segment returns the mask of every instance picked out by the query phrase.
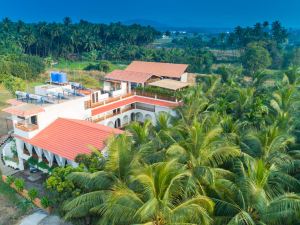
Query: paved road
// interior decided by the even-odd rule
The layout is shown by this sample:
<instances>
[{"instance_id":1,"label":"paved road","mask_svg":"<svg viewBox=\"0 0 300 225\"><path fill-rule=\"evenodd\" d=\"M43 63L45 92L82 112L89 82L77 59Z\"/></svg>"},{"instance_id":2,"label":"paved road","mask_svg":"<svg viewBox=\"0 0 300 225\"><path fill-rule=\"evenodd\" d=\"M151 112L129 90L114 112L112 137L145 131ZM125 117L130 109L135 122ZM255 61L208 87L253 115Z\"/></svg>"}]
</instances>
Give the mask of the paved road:
<instances>
[{"instance_id":1,"label":"paved road","mask_svg":"<svg viewBox=\"0 0 300 225\"><path fill-rule=\"evenodd\" d=\"M70 223L65 222L62 220L57 216L53 215L49 215L45 212L41 210L40 210L36 212L22 219L22 220L19 225L73 225Z\"/></svg>"},{"instance_id":2,"label":"paved road","mask_svg":"<svg viewBox=\"0 0 300 225\"><path fill-rule=\"evenodd\" d=\"M46 213L42 211L38 211L34 213L22 219L22 220L19 225L38 225L40 221L42 221L46 216L47 218L47 213Z\"/></svg>"}]
</instances>

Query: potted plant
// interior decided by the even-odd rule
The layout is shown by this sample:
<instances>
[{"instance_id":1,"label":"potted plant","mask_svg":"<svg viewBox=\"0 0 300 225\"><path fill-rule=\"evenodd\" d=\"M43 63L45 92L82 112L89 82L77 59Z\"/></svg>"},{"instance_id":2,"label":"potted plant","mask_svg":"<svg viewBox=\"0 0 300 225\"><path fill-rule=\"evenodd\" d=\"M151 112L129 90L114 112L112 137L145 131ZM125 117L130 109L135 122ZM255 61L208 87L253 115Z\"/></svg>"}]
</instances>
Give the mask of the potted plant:
<instances>
[{"instance_id":1,"label":"potted plant","mask_svg":"<svg viewBox=\"0 0 300 225\"><path fill-rule=\"evenodd\" d=\"M17 191L22 192L24 188L25 184L24 180L25 179L19 178L15 180L14 183L16 187Z\"/></svg>"},{"instance_id":2,"label":"potted plant","mask_svg":"<svg viewBox=\"0 0 300 225\"><path fill-rule=\"evenodd\" d=\"M38 192L37 189L33 188L28 191L28 195L31 201L34 201L37 196L38 196Z\"/></svg>"},{"instance_id":3,"label":"potted plant","mask_svg":"<svg viewBox=\"0 0 300 225\"><path fill-rule=\"evenodd\" d=\"M6 181L7 184L10 185L14 183L15 179L13 176L7 176Z\"/></svg>"},{"instance_id":4,"label":"potted plant","mask_svg":"<svg viewBox=\"0 0 300 225\"><path fill-rule=\"evenodd\" d=\"M41 198L41 203L42 207L46 209L47 208L50 206L50 202L48 198L44 196L44 197Z\"/></svg>"}]
</instances>

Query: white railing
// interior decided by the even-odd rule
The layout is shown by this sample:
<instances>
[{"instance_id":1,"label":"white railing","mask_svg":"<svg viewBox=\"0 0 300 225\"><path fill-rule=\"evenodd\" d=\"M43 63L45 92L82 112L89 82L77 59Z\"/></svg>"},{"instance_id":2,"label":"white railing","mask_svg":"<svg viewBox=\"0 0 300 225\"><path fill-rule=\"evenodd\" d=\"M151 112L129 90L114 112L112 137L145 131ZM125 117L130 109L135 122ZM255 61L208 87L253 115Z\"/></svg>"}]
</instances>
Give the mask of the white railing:
<instances>
[{"instance_id":1,"label":"white railing","mask_svg":"<svg viewBox=\"0 0 300 225\"><path fill-rule=\"evenodd\" d=\"M19 168L17 163L12 161L9 161L4 159L4 161L5 165L13 168L14 169L18 169Z\"/></svg>"},{"instance_id":2,"label":"white railing","mask_svg":"<svg viewBox=\"0 0 300 225\"><path fill-rule=\"evenodd\" d=\"M117 90L112 92L112 97L117 97L122 95L123 93L124 95L124 90L120 89L122 90Z\"/></svg>"},{"instance_id":3,"label":"white railing","mask_svg":"<svg viewBox=\"0 0 300 225\"><path fill-rule=\"evenodd\" d=\"M2 152L3 156L4 163L5 165L13 168L16 169L18 168L18 163L15 162L10 160L12 157L13 159L13 152L11 150L12 142L7 142L9 143L6 143L4 147Z\"/></svg>"}]
</instances>

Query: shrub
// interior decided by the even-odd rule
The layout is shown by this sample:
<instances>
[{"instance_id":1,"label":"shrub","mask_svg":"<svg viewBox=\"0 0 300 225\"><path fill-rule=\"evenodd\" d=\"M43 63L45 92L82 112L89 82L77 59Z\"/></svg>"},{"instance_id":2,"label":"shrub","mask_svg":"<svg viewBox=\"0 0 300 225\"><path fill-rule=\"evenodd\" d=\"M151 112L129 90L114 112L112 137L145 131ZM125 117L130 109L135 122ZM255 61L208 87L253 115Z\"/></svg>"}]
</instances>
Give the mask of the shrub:
<instances>
[{"instance_id":1,"label":"shrub","mask_svg":"<svg viewBox=\"0 0 300 225\"><path fill-rule=\"evenodd\" d=\"M11 176L7 176L6 181L7 184L10 185L13 183L14 183L15 179L15 177Z\"/></svg>"},{"instance_id":2,"label":"shrub","mask_svg":"<svg viewBox=\"0 0 300 225\"><path fill-rule=\"evenodd\" d=\"M102 71L106 73L110 71L111 67L111 63L108 61L102 60L101 62L100 60L99 67L100 71Z\"/></svg>"},{"instance_id":3,"label":"shrub","mask_svg":"<svg viewBox=\"0 0 300 225\"><path fill-rule=\"evenodd\" d=\"M25 179L19 178L15 180L14 183L16 187L17 190L19 191L23 191L25 184L24 180Z\"/></svg>"},{"instance_id":4,"label":"shrub","mask_svg":"<svg viewBox=\"0 0 300 225\"><path fill-rule=\"evenodd\" d=\"M46 163L42 161L42 162L37 163L37 166L42 169L47 169L48 171L49 167Z\"/></svg>"},{"instance_id":5,"label":"shrub","mask_svg":"<svg viewBox=\"0 0 300 225\"><path fill-rule=\"evenodd\" d=\"M41 205L45 208L49 207L50 206L50 202L48 198L46 197L42 197L41 200Z\"/></svg>"},{"instance_id":6,"label":"shrub","mask_svg":"<svg viewBox=\"0 0 300 225\"><path fill-rule=\"evenodd\" d=\"M38 191L34 188L33 188L28 191L28 195L31 201L33 201L38 195Z\"/></svg>"},{"instance_id":7,"label":"shrub","mask_svg":"<svg viewBox=\"0 0 300 225\"><path fill-rule=\"evenodd\" d=\"M93 64L91 63L85 67L84 70L90 71L91 70L100 70L99 65L100 64Z\"/></svg>"},{"instance_id":8,"label":"shrub","mask_svg":"<svg viewBox=\"0 0 300 225\"><path fill-rule=\"evenodd\" d=\"M37 165L38 163L38 159L34 158L35 157L31 157L27 160L28 164L33 165Z\"/></svg>"},{"instance_id":9,"label":"shrub","mask_svg":"<svg viewBox=\"0 0 300 225\"><path fill-rule=\"evenodd\" d=\"M3 79L3 83L6 89L13 95L15 94L15 91L24 91L26 86L24 80L20 79L22 78L15 77L10 75L11 76L6 76L4 80Z\"/></svg>"}]
</instances>

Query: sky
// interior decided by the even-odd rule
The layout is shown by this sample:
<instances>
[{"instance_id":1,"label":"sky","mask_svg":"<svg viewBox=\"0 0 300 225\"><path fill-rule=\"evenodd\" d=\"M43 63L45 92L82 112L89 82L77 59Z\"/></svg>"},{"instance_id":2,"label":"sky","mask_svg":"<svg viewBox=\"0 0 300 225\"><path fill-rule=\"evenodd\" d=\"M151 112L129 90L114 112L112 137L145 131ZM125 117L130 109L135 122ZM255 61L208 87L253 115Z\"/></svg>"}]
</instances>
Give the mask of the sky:
<instances>
[{"instance_id":1,"label":"sky","mask_svg":"<svg viewBox=\"0 0 300 225\"><path fill-rule=\"evenodd\" d=\"M300 0L50 0L0 0L0 18L8 17L13 20L22 20L28 22L46 21L50 22L55 21L60 21L67 16L71 17L74 22L78 21L82 19L94 22L108 23L121 21L121 22L139 19L154 21L164 25L180 27L199 27L230 28L239 25L245 26L252 25L257 22L280 20L286 27L295 27L300 28Z\"/></svg>"}]
</instances>

